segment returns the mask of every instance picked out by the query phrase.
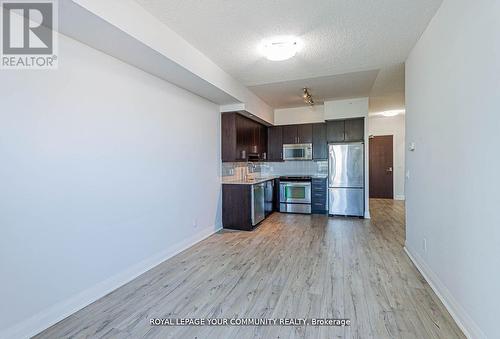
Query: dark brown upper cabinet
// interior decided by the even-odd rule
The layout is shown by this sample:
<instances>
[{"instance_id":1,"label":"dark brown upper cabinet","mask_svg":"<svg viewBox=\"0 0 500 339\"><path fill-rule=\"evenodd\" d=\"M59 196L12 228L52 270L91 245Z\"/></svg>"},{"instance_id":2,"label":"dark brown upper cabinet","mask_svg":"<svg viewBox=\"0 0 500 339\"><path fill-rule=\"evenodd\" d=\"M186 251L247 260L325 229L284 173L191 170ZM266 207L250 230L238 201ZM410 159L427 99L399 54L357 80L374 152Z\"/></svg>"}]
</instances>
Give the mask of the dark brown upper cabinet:
<instances>
[{"instance_id":1,"label":"dark brown upper cabinet","mask_svg":"<svg viewBox=\"0 0 500 339\"><path fill-rule=\"evenodd\" d=\"M302 124L300 125L291 125L283 126L283 144L297 144L312 143L312 124Z\"/></svg>"},{"instance_id":2,"label":"dark brown upper cabinet","mask_svg":"<svg viewBox=\"0 0 500 339\"><path fill-rule=\"evenodd\" d=\"M245 117L236 113L223 113L221 120L222 154L222 162L248 161L251 156L255 160L264 158L264 153L267 153L267 135L266 126Z\"/></svg>"},{"instance_id":3,"label":"dark brown upper cabinet","mask_svg":"<svg viewBox=\"0 0 500 339\"><path fill-rule=\"evenodd\" d=\"M242 117L235 113L236 125L236 152L233 160L226 160L229 161L246 161L248 156L251 136L249 124L246 119L242 119ZM223 144L225 140L223 138L222 142Z\"/></svg>"},{"instance_id":4,"label":"dark brown upper cabinet","mask_svg":"<svg viewBox=\"0 0 500 339\"><path fill-rule=\"evenodd\" d=\"M267 128L267 134L268 132L267 139L267 151L268 149L267 158L268 161L282 161L283 159L282 155L283 137L283 126L273 126Z\"/></svg>"},{"instance_id":5,"label":"dark brown upper cabinet","mask_svg":"<svg viewBox=\"0 0 500 339\"><path fill-rule=\"evenodd\" d=\"M328 160L328 144L326 132L326 123L318 123L312 125L312 134L313 156L313 160Z\"/></svg>"},{"instance_id":6,"label":"dark brown upper cabinet","mask_svg":"<svg viewBox=\"0 0 500 339\"><path fill-rule=\"evenodd\" d=\"M278 161L283 161L283 144L298 144L313 143L313 160L323 160L328 159L328 143L362 141L364 140L364 118L337 120L331 120L324 123L277 126L267 127L257 122L247 118L237 113L223 113L222 118L222 162L257 160Z\"/></svg>"},{"instance_id":7,"label":"dark brown upper cabinet","mask_svg":"<svg viewBox=\"0 0 500 339\"><path fill-rule=\"evenodd\" d=\"M302 125L297 125L297 143L302 144L308 143L312 143L313 141L313 131L312 124L300 124Z\"/></svg>"},{"instance_id":8,"label":"dark brown upper cabinet","mask_svg":"<svg viewBox=\"0 0 500 339\"><path fill-rule=\"evenodd\" d=\"M297 126L295 125L291 125L289 126L283 126L283 144L293 144L297 143Z\"/></svg>"},{"instance_id":9,"label":"dark brown upper cabinet","mask_svg":"<svg viewBox=\"0 0 500 339\"><path fill-rule=\"evenodd\" d=\"M327 121L327 139L329 143L338 142L343 142L364 141L364 118L355 118L353 119L337 120L333 120Z\"/></svg>"},{"instance_id":10,"label":"dark brown upper cabinet","mask_svg":"<svg viewBox=\"0 0 500 339\"><path fill-rule=\"evenodd\" d=\"M267 160L268 154L267 156L268 151L267 142L267 126L261 125L260 125L258 130L259 132L259 139L258 152L261 156L262 161L263 160Z\"/></svg>"},{"instance_id":11,"label":"dark brown upper cabinet","mask_svg":"<svg viewBox=\"0 0 500 339\"><path fill-rule=\"evenodd\" d=\"M354 119L351 119L345 120L345 141L363 141L364 139L364 119L362 118L358 118Z\"/></svg>"},{"instance_id":12,"label":"dark brown upper cabinet","mask_svg":"<svg viewBox=\"0 0 500 339\"><path fill-rule=\"evenodd\" d=\"M236 118L236 114L232 113L223 113L221 119L221 126L222 162L231 162L236 160L237 154L237 137Z\"/></svg>"},{"instance_id":13,"label":"dark brown upper cabinet","mask_svg":"<svg viewBox=\"0 0 500 339\"><path fill-rule=\"evenodd\" d=\"M332 121L327 121L327 141L330 142L343 142L344 140L345 126L344 120L330 120Z\"/></svg>"}]
</instances>

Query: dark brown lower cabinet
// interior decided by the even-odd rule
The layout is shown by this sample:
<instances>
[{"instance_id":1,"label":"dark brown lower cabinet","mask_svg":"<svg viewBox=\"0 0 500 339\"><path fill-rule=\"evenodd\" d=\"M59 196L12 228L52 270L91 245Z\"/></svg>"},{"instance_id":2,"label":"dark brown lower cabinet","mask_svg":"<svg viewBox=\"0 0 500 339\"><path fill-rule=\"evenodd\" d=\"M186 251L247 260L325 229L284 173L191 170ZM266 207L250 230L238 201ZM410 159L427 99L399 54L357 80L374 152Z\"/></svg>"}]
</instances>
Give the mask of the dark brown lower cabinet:
<instances>
[{"instance_id":1,"label":"dark brown lower cabinet","mask_svg":"<svg viewBox=\"0 0 500 339\"><path fill-rule=\"evenodd\" d=\"M256 227L252 225L252 197L251 192L252 188L252 184L222 184L222 220L224 228L231 229L249 231L253 230ZM279 181L276 179L265 182L270 184L269 186L272 193L269 201L265 200L266 209L269 203L270 210L266 210L266 217L273 212L279 209L279 205L276 205L276 201L280 201L276 194L279 194Z\"/></svg>"},{"instance_id":2,"label":"dark brown lower cabinet","mask_svg":"<svg viewBox=\"0 0 500 339\"><path fill-rule=\"evenodd\" d=\"M326 176L325 178L313 178L311 184L311 210L313 214L328 214L327 201L327 180Z\"/></svg>"},{"instance_id":3,"label":"dark brown lower cabinet","mask_svg":"<svg viewBox=\"0 0 500 339\"><path fill-rule=\"evenodd\" d=\"M274 183L273 202L273 211L280 211L280 180L275 178Z\"/></svg>"},{"instance_id":4,"label":"dark brown lower cabinet","mask_svg":"<svg viewBox=\"0 0 500 339\"><path fill-rule=\"evenodd\" d=\"M222 215L223 227L225 228L241 230L252 230L251 212L251 185L231 184L222 184Z\"/></svg>"}]
</instances>

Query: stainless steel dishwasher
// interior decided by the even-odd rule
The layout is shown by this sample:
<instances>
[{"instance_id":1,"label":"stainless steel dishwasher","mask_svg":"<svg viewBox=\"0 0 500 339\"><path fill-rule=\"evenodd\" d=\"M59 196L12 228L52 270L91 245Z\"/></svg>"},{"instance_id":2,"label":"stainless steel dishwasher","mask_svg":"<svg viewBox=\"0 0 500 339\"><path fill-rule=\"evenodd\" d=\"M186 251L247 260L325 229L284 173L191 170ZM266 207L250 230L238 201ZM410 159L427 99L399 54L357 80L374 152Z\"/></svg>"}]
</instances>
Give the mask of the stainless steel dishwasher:
<instances>
[{"instance_id":1,"label":"stainless steel dishwasher","mask_svg":"<svg viewBox=\"0 0 500 339\"><path fill-rule=\"evenodd\" d=\"M254 226L261 222L265 217L265 183L261 183L252 185L251 192L251 208L252 226Z\"/></svg>"},{"instance_id":2,"label":"stainless steel dishwasher","mask_svg":"<svg viewBox=\"0 0 500 339\"><path fill-rule=\"evenodd\" d=\"M265 182L265 215L266 217L270 215L273 212L274 208L274 180L270 180Z\"/></svg>"}]
</instances>

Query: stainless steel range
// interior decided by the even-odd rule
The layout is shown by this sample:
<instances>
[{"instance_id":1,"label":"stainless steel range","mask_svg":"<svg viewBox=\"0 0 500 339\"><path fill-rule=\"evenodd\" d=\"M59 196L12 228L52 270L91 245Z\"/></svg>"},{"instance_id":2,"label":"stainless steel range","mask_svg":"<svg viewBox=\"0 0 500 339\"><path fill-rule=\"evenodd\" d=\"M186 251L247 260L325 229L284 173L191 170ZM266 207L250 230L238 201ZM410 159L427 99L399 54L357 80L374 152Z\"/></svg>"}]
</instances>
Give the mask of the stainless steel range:
<instances>
[{"instance_id":1,"label":"stainless steel range","mask_svg":"<svg viewBox=\"0 0 500 339\"><path fill-rule=\"evenodd\" d=\"M293 213L298 213L311 214L311 177L297 176L287 176L285 177L280 177L280 212Z\"/></svg>"}]
</instances>

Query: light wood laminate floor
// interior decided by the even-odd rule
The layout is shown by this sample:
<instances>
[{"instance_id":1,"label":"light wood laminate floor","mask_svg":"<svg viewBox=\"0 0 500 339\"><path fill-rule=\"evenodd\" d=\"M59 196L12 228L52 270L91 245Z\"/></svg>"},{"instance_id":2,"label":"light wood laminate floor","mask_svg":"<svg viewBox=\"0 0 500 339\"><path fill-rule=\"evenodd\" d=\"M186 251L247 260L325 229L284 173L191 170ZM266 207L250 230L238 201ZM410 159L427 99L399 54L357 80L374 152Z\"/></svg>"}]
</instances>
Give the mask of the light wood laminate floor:
<instances>
[{"instance_id":1,"label":"light wood laminate floor","mask_svg":"<svg viewBox=\"0 0 500 339\"><path fill-rule=\"evenodd\" d=\"M253 232L235 232L221 231L156 267L124 286L39 334L36 338L83 337L136 338L344 338L463 338L463 335L437 297L403 251L404 239L404 203L390 200L371 200L371 220L275 213ZM301 326L285 327L275 326L253 327L151 327L148 321L153 317L167 318L188 317L333 318L350 318L353 325L344 328Z\"/></svg>"}]
</instances>

